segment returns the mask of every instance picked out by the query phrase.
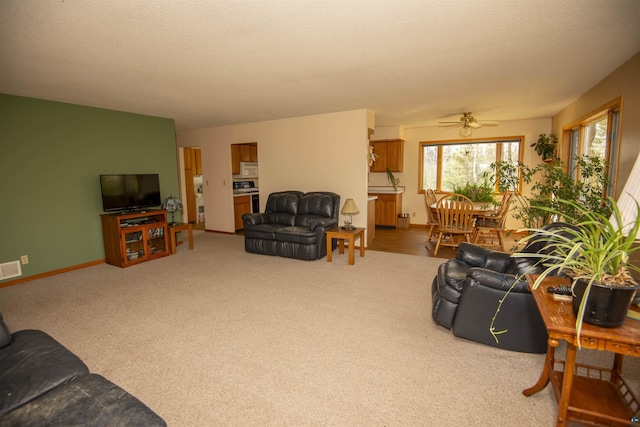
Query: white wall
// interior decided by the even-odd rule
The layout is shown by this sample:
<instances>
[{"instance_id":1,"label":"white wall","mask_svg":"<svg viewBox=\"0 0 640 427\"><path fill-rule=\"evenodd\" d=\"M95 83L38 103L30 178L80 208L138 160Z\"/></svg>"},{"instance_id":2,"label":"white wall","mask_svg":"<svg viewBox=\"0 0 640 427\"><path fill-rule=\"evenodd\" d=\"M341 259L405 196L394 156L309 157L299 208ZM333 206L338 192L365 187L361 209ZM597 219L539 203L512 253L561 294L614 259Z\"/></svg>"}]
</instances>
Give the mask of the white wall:
<instances>
[{"instance_id":1,"label":"white wall","mask_svg":"<svg viewBox=\"0 0 640 427\"><path fill-rule=\"evenodd\" d=\"M215 231L234 233L233 200L230 144L256 142L258 146L260 199L262 211L269 193L282 190L319 191L331 191L341 195L341 206L347 198L353 198L361 212L353 217L354 226L366 227L367 209L367 163L368 127L374 126L372 113L366 109L222 127L177 132L178 147L197 146L201 148L204 185L203 189L205 202L205 229ZM341 224L344 218L340 216Z\"/></svg>"},{"instance_id":2,"label":"white wall","mask_svg":"<svg viewBox=\"0 0 640 427\"><path fill-rule=\"evenodd\" d=\"M423 193L418 192L419 186L418 177L420 157L420 142L431 141L456 140L460 139L458 128L426 127L406 128L406 138L404 146L404 172L393 174L400 179L400 185L406 187L403 196L403 212L411 213L410 224L426 224L427 219ZM478 129L474 129L471 138L482 138L520 136L525 135L525 152L524 163L532 166L539 163L541 159L529 145L537 140L540 133L549 133L551 129L551 118L542 119L511 121L501 121L498 127L485 127ZM369 185L388 185L386 173L369 173ZM516 229L521 226L513 220L508 220L507 227ZM389 134L389 130L385 130L384 134ZM528 190L523 189L526 195Z\"/></svg>"}]
</instances>

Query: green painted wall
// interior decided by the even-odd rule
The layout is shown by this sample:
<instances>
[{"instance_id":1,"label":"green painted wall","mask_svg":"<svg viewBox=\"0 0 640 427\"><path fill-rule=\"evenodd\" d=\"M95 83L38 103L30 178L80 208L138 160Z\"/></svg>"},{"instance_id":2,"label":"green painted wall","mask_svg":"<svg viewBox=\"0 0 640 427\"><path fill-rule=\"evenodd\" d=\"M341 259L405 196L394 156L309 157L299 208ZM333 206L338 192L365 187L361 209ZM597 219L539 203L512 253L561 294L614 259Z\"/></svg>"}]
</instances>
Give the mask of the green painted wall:
<instances>
[{"instance_id":1,"label":"green painted wall","mask_svg":"<svg viewBox=\"0 0 640 427\"><path fill-rule=\"evenodd\" d=\"M104 254L100 215L102 210L99 175L111 173L156 173L160 175L161 196L165 199L170 193L179 194L174 120L36 99L0 94L0 263L19 260L21 255L28 255L30 263L22 267L24 277L104 259Z\"/></svg>"}]
</instances>

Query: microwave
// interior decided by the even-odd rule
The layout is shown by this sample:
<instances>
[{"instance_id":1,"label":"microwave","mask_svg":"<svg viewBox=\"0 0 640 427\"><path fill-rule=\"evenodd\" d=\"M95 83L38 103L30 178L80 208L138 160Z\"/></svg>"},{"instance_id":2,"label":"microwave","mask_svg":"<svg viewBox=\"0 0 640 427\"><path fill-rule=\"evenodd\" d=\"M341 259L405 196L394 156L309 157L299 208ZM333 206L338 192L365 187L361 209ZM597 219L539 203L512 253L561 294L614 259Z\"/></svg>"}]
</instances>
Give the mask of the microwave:
<instances>
[{"instance_id":1,"label":"microwave","mask_svg":"<svg viewBox=\"0 0 640 427\"><path fill-rule=\"evenodd\" d=\"M258 162L240 162L240 174L233 176L239 178L258 178Z\"/></svg>"}]
</instances>

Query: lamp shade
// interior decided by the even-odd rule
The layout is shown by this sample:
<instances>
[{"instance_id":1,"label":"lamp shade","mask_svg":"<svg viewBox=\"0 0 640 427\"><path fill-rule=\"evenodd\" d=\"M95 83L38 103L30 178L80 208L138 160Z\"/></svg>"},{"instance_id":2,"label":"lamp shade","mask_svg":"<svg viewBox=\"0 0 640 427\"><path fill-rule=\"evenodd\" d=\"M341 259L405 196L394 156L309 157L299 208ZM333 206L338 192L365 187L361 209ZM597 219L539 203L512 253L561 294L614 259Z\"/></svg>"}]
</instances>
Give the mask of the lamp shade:
<instances>
[{"instance_id":1,"label":"lamp shade","mask_svg":"<svg viewBox=\"0 0 640 427\"><path fill-rule=\"evenodd\" d=\"M349 214L358 214L359 210L357 206L352 198L347 198L349 199L346 199L345 203L340 213L344 215Z\"/></svg>"},{"instance_id":2,"label":"lamp shade","mask_svg":"<svg viewBox=\"0 0 640 427\"><path fill-rule=\"evenodd\" d=\"M621 214L623 230L627 233L632 229L632 223L637 219L638 211L636 201L640 201L640 155L639 155L628 177L624 187L617 201L617 204ZM614 217L612 216L610 220L614 226L617 225ZM636 240L640 240L640 232L639 230Z\"/></svg>"},{"instance_id":3,"label":"lamp shade","mask_svg":"<svg viewBox=\"0 0 640 427\"><path fill-rule=\"evenodd\" d=\"M166 210L167 212L172 213L176 211L180 211L183 210L183 206L181 200L171 195L165 199L162 204L162 208Z\"/></svg>"}]
</instances>

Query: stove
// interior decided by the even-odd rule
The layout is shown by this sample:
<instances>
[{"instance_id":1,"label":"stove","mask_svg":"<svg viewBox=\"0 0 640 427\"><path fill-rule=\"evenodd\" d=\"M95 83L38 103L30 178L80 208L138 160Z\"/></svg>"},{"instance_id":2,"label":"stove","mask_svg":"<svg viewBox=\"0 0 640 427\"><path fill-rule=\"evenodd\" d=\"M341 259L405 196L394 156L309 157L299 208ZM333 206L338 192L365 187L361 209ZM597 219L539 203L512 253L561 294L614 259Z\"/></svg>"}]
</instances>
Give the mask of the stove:
<instances>
[{"instance_id":1,"label":"stove","mask_svg":"<svg viewBox=\"0 0 640 427\"><path fill-rule=\"evenodd\" d=\"M259 189L255 187L255 181L233 181L233 193L236 194L259 193Z\"/></svg>"},{"instance_id":2,"label":"stove","mask_svg":"<svg viewBox=\"0 0 640 427\"><path fill-rule=\"evenodd\" d=\"M235 189L233 190L234 194L241 194L254 193L258 193L260 189L256 188L241 188L239 189Z\"/></svg>"}]
</instances>

